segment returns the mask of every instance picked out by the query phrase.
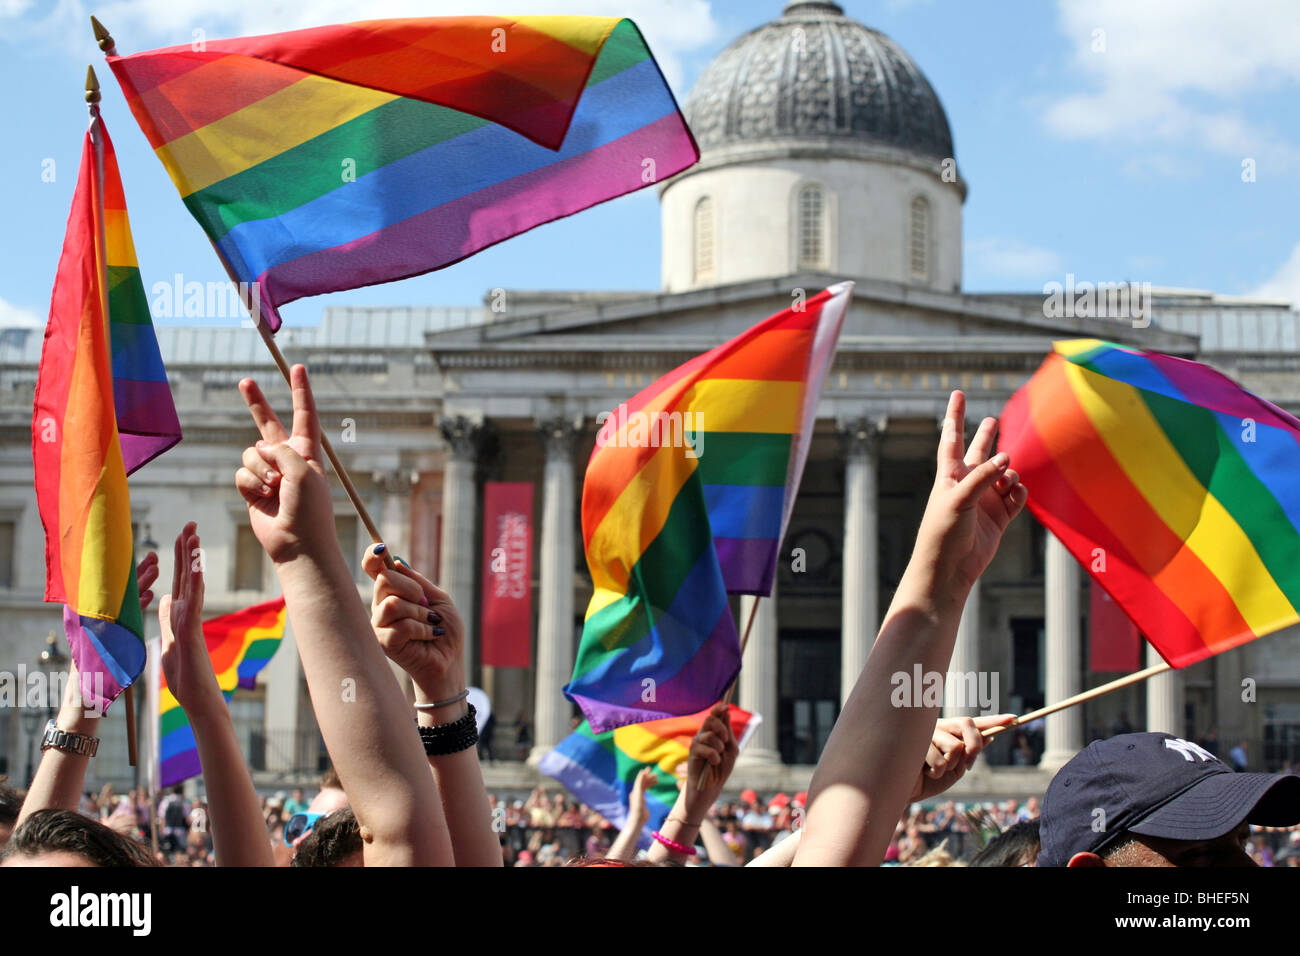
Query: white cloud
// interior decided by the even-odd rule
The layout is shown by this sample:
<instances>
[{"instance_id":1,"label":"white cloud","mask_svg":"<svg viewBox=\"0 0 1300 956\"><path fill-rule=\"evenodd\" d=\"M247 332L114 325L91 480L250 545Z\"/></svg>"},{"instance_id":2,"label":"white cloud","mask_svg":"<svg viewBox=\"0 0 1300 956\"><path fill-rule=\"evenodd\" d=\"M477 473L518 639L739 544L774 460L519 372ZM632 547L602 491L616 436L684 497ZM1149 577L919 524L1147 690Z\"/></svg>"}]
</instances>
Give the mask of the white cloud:
<instances>
[{"instance_id":1,"label":"white cloud","mask_svg":"<svg viewBox=\"0 0 1300 956\"><path fill-rule=\"evenodd\" d=\"M35 312L12 304L0 298L0 328L10 328L19 327L26 328L43 326L44 322Z\"/></svg>"},{"instance_id":2,"label":"white cloud","mask_svg":"<svg viewBox=\"0 0 1300 956\"><path fill-rule=\"evenodd\" d=\"M195 30L202 30L207 39L252 35L370 19L437 16L555 14L556 0L387 0L152 0L108 0L88 7L85 0L58 0L42 21L26 24L28 29L59 41L80 55L93 48L88 16L93 12L113 34L121 53L192 42ZM670 83L677 89L683 77L682 57L715 41L719 31L710 0L567 0L562 6L565 14L597 16L625 16L634 20L645 36ZM8 15L11 6L22 12L24 0L0 0L0 18Z\"/></svg>"},{"instance_id":3,"label":"white cloud","mask_svg":"<svg viewBox=\"0 0 1300 956\"><path fill-rule=\"evenodd\" d=\"M1289 257L1278 269L1270 279L1248 293L1252 297L1290 301L1293 305L1300 304L1300 244L1296 244Z\"/></svg>"},{"instance_id":4,"label":"white cloud","mask_svg":"<svg viewBox=\"0 0 1300 956\"><path fill-rule=\"evenodd\" d=\"M1224 155L1258 158L1262 164L1300 170L1300 148L1273 130L1248 121L1244 109L1252 96L1300 84L1300 17L1292 0L1235 0L1231 5L1214 0L1057 0L1060 28L1072 45L1072 66L1094 88L1052 101L1043 117L1048 128L1062 138L1109 140L1133 144L1152 142L1203 147Z\"/></svg>"},{"instance_id":5,"label":"white cloud","mask_svg":"<svg viewBox=\"0 0 1300 956\"><path fill-rule=\"evenodd\" d=\"M965 272L976 274L982 282L993 280L1021 281L1028 280L1039 282L1046 281L1063 275L1064 270L1061 256L1054 251L1030 245L1018 239L1001 237L988 237L967 241L964 246Z\"/></svg>"}]
</instances>

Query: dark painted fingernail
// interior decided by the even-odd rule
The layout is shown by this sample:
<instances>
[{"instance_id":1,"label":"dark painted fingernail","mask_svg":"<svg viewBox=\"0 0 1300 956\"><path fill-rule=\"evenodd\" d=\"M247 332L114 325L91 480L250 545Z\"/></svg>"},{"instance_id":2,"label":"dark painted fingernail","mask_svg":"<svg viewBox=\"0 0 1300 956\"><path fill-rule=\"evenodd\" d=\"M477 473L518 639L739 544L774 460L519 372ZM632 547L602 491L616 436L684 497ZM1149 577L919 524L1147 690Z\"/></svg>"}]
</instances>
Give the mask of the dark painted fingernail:
<instances>
[{"instance_id":1,"label":"dark painted fingernail","mask_svg":"<svg viewBox=\"0 0 1300 956\"><path fill-rule=\"evenodd\" d=\"M445 629L440 627L432 627L432 633L436 636L443 636L445 633Z\"/></svg>"},{"instance_id":2,"label":"dark painted fingernail","mask_svg":"<svg viewBox=\"0 0 1300 956\"><path fill-rule=\"evenodd\" d=\"M376 555L382 555L386 550L386 544L381 543L375 545L372 552Z\"/></svg>"},{"instance_id":3,"label":"dark painted fingernail","mask_svg":"<svg viewBox=\"0 0 1300 956\"><path fill-rule=\"evenodd\" d=\"M428 615L428 619L429 623L434 624L441 624L442 622L441 616L436 612L430 612Z\"/></svg>"}]
</instances>

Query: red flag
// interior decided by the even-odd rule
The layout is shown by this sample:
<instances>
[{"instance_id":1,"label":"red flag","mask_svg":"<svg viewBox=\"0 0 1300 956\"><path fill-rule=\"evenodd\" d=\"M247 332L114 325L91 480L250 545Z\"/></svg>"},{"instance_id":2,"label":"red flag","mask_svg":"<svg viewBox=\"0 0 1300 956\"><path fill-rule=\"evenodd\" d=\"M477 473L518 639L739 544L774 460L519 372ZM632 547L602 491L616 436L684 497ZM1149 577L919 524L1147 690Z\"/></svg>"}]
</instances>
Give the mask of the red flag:
<instances>
[{"instance_id":1,"label":"red flag","mask_svg":"<svg viewBox=\"0 0 1300 956\"><path fill-rule=\"evenodd\" d=\"M484 553L482 626L482 665L497 667L530 667L532 625L531 584L532 519L533 487L531 483L487 482L484 494Z\"/></svg>"}]
</instances>

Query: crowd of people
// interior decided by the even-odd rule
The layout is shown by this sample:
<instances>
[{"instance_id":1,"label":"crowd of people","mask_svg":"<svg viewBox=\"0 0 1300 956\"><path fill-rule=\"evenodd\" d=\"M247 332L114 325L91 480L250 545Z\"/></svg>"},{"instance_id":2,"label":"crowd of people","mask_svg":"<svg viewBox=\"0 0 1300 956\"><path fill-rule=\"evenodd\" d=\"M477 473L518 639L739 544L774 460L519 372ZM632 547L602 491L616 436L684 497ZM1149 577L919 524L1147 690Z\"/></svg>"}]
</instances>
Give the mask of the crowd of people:
<instances>
[{"instance_id":1,"label":"crowd of people","mask_svg":"<svg viewBox=\"0 0 1300 956\"><path fill-rule=\"evenodd\" d=\"M936 706L896 706L889 691L894 673L947 672L966 599L1029 495L1005 452L994 453L997 421L985 418L968 446L964 444L965 396L952 393L937 454L936 477L912 553L869 657L827 740L806 793L723 797L739 750L723 703L714 706L691 743L677 801L654 833L647 834L649 770L636 774L620 829L562 794L488 795L481 772L475 714L467 699L464 626L449 595L378 544L366 550L362 566L374 582L370 609L360 601L334 529L332 495L324 467L319 423L305 368L292 367L293 426L286 430L253 380L238 385L262 438L244 451L234 482L247 503L250 525L279 578L315 716L334 768L311 799L259 797L241 752L202 634L204 572L197 526L189 522L176 537L170 591L159 599L163 673L194 732L206 793L192 806L175 790L152 811L139 795L82 794L99 719L73 678L27 793L0 793L0 865L438 866L685 865L707 860L719 865L1212 866L1293 865L1294 829L1300 822L1300 776L1238 773L1202 745L1163 733L1123 733L1092 742L1057 773L1043 796L970 807L939 800L974 765L994 729L1012 726L1014 715L940 718ZM141 607L150 607L160 562L152 553L137 568ZM401 690L389 662L411 677L415 705Z\"/></svg>"}]
</instances>

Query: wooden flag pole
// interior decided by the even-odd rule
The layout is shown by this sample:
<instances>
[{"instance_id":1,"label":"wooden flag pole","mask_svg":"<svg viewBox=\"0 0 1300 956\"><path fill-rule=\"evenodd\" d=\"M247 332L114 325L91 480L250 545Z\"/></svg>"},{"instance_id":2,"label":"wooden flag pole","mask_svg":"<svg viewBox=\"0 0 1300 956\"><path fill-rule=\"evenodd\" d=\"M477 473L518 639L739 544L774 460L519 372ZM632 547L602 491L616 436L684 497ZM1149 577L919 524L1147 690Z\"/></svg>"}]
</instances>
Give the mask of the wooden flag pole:
<instances>
[{"instance_id":1,"label":"wooden flag pole","mask_svg":"<svg viewBox=\"0 0 1300 956\"><path fill-rule=\"evenodd\" d=\"M92 66L88 66L85 84L85 98L91 118L90 131L95 162L94 187L97 220L96 255L103 306L103 318L107 328L109 320L106 291L108 287L106 239L104 219L104 188L105 178L104 147L102 135L95 122L99 118L100 87ZM136 767L138 759L136 719L132 686L128 685L124 690L124 705L126 714L129 766ZM111 37L108 41L111 47Z\"/></svg>"},{"instance_id":2,"label":"wooden flag pole","mask_svg":"<svg viewBox=\"0 0 1300 956\"><path fill-rule=\"evenodd\" d=\"M1140 682L1156 675L1172 669L1168 662L1162 662L1116 680L1023 715L1010 724L986 729L982 731L982 736L990 738L1007 730L1015 728L1029 722Z\"/></svg>"},{"instance_id":3,"label":"wooden flag pole","mask_svg":"<svg viewBox=\"0 0 1300 956\"><path fill-rule=\"evenodd\" d=\"M349 474L338 458L326 436L321 434L321 444L324 451L373 543L381 543L383 538L363 502ZM248 300L243 302L251 316L257 316L257 330L286 382L290 383L290 368L274 339L273 334L260 315L260 303L252 301L255 292L245 284L241 285L231 273L228 265L221 259L231 284L240 289L242 299L247 289ZM117 56L115 42L109 32L96 18L91 16L92 28L99 47L108 56ZM391 552L386 550L383 557L386 566L391 569L396 567ZM96 102L98 99L98 86L96 85Z\"/></svg>"}]
</instances>

